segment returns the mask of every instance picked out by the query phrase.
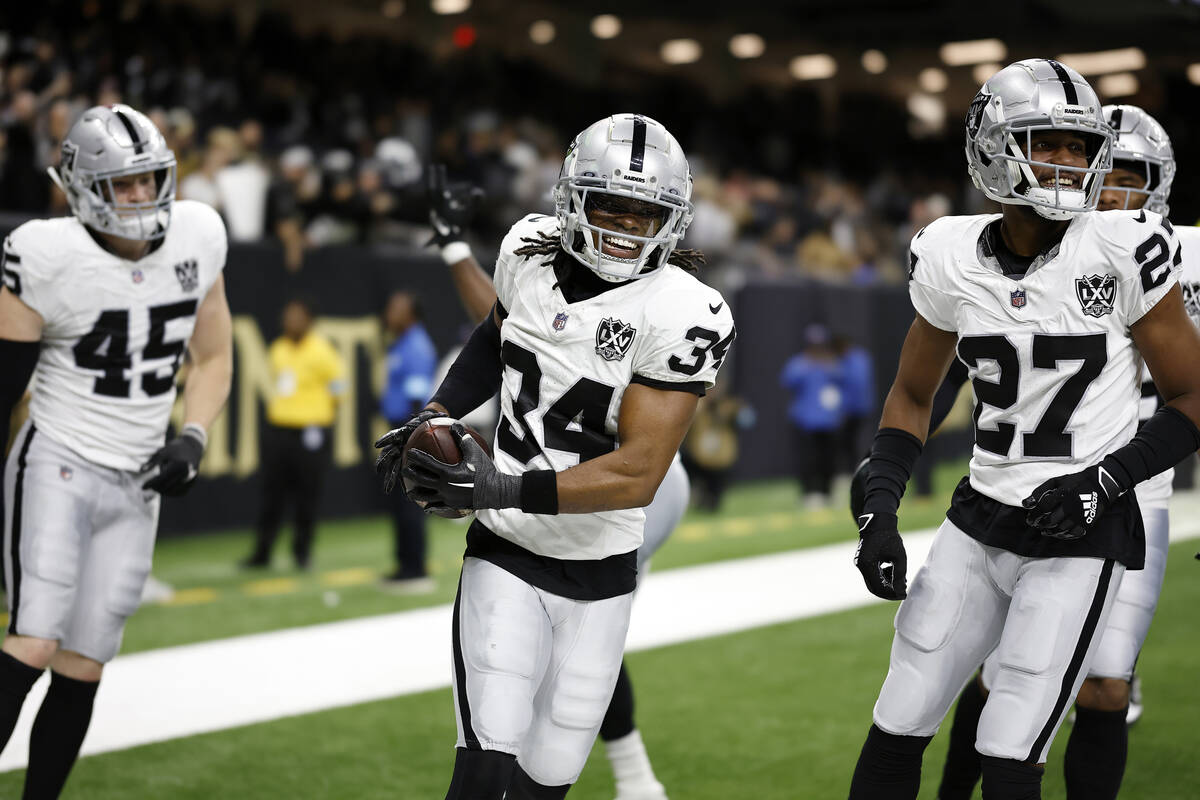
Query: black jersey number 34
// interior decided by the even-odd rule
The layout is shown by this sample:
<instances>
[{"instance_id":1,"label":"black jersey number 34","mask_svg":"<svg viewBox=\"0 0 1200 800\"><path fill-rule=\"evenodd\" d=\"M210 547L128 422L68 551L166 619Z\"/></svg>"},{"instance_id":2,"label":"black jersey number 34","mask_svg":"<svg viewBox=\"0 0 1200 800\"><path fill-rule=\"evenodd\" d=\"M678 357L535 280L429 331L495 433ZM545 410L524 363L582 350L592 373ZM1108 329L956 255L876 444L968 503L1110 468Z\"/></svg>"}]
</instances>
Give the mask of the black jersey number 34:
<instances>
[{"instance_id":1,"label":"black jersey number 34","mask_svg":"<svg viewBox=\"0 0 1200 800\"><path fill-rule=\"evenodd\" d=\"M698 326L688 330L685 336L686 341L691 342L695 345L686 358L691 360L683 360L677 355L672 355L667 363L671 370L689 377L697 375L706 365L711 356L715 367L719 367L736 335L736 331L732 329L728 336L721 338L718 332Z\"/></svg>"}]
</instances>

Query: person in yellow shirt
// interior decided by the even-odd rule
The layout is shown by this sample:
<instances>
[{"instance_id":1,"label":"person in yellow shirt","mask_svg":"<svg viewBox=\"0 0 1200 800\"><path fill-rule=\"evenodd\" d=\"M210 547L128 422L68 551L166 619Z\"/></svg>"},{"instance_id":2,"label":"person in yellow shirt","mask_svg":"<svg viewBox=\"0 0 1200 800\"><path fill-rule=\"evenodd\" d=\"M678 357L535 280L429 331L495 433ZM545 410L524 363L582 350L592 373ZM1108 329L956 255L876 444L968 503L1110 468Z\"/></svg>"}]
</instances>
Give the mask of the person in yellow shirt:
<instances>
[{"instance_id":1,"label":"person in yellow shirt","mask_svg":"<svg viewBox=\"0 0 1200 800\"><path fill-rule=\"evenodd\" d=\"M314 317L312 304L302 299L292 299L285 305L282 316L283 334L271 344L268 354L273 390L267 406L267 423L263 432L261 464L262 504L257 523L255 550L242 565L253 568L267 567L289 495L294 495L295 520L292 550L296 566L304 570L310 566L316 512L324 477L331 463L330 431L339 398L344 390L343 365L333 346L324 338L312 331Z\"/></svg>"}]
</instances>

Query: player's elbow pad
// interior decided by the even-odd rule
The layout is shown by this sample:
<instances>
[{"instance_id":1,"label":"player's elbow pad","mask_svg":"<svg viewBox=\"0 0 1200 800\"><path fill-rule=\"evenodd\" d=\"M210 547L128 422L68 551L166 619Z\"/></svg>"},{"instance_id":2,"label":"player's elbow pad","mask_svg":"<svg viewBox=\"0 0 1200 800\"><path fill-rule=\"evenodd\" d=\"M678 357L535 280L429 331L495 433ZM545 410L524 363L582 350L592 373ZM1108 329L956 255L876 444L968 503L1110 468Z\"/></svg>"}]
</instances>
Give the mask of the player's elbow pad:
<instances>
[{"instance_id":1,"label":"player's elbow pad","mask_svg":"<svg viewBox=\"0 0 1200 800\"><path fill-rule=\"evenodd\" d=\"M490 313L475 329L431 400L445 407L450 416L458 418L469 413L487 401L499 391L502 371L500 330Z\"/></svg>"},{"instance_id":2,"label":"player's elbow pad","mask_svg":"<svg viewBox=\"0 0 1200 800\"><path fill-rule=\"evenodd\" d=\"M31 342L0 339L0 364L5 365L0 371L0 450L7 444L9 421L13 410L25 392L36 365L40 349L40 342L36 341Z\"/></svg>"}]
</instances>

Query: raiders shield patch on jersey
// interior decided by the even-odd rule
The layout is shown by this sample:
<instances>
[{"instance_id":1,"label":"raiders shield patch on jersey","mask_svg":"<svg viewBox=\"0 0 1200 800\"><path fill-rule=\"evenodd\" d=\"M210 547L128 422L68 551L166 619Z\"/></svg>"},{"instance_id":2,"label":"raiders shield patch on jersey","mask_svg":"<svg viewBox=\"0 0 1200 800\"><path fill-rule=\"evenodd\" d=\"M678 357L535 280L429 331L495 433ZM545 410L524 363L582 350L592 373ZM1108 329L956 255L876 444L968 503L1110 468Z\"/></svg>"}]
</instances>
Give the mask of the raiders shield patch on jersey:
<instances>
[{"instance_id":1,"label":"raiders shield patch on jersey","mask_svg":"<svg viewBox=\"0 0 1200 800\"><path fill-rule=\"evenodd\" d=\"M623 359L631 347L636 333L636 329L618 319L606 318L599 323L596 333L596 353L607 361L618 361Z\"/></svg>"},{"instance_id":2,"label":"raiders shield patch on jersey","mask_svg":"<svg viewBox=\"0 0 1200 800\"><path fill-rule=\"evenodd\" d=\"M1111 275L1088 275L1076 280L1076 292L1083 311L1087 316L1099 317L1113 312L1114 306L1116 279Z\"/></svg>"},{"instance_id":3,"label":"raiders shield patch on jersey","mask_svg":"<svg viewBox=\"0 0 1200 800\"><path fill-rule=\"evenodd\" d=\"M193 292L198 286L199 279L198 274L198 263L193 259L189 259L174 266L174 271L182 289L185 292Z\"/></svg>"},{"instance_id":4,"label":"raiders shield patch on jersey","mask_svg":"<svg viewBox=\"0 0 1200 800\"><path fill-rule=\"evenodd\" d=\"M1189 316L1194 320L1200 320L1200 283L1194 282L1187 282L1181 281L1180 286L1183 294L1185 309Z\"/></svg>"}]
</instances>

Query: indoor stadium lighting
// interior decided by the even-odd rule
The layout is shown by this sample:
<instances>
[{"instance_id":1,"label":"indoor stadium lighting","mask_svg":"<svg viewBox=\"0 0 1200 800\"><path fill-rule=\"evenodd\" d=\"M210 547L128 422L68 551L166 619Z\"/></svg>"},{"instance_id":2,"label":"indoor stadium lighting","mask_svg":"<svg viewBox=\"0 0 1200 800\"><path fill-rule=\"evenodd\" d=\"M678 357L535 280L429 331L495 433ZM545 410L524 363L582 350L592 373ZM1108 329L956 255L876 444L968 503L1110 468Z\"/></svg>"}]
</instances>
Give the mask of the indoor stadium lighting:
<instances>
[{"instance_id":1,"label":"indoor stadium lighting","mask_svg":"<svg viewBox=\"0 0 1200 800\"><path fill-rule=\"evenodd\" d=\"M792 59L789 65L790 74L798 80L814 80L832 77L837 71L837 64L834 58L827 54L814 54L799 56Z\"/></svg>"},{"instance_id":2,"label":"indoor stadium lighting","mask_svg":"<svg viewBox=\"0 0 1200 800\"><path fill-rule=\"evenodd\" d=\"M984 63L976 65L973 69L972 73L975 83L981 86L994 75L1002 69L1003 65L999 63Z\"/></svg>"},{"instance_id":3,"label":"indoor stadium lighting","mask_svg":"<svg viewBox=\"0 0 1200 800\"><path fill-rule=\"evenodd\" d=\"M660 50L660 55L663 61L669 64L683 64L695 62L700 58L702 51L700 43L693 39L684 38L669 40L663 43Z\"/></svg>"},{"instance_id":4,"label":"indoor stadium lighting","mask_svg":"<svg viewBox=\"0 0 1200 800\"><path fill-rule=\"evenodd\" d=\"M729 51L735 57L741 59L749 59L756 58L762 55L765 49L765 42L761 36L751 33L736 34L729 40Z\"/></svg>"},{"instance_id":5,"label":"indoor stadium lighting","mask_svg":"<svg viewBox=\"0 0 1200 800\"><path fill-rule=\"evenodd\" d=\"M544 45L553 41L556 35L556 28L553 22L549 20L537 20L530 25L529 32L529 37L535 44Z\"/></svg>"},{"instance_id":6,"label":"indoor stadium lighting","mask_svg":"<svg viewBox=\"0 0 1200 800\"><path fill-rule=\"evenodd\" d=\"M1007 48L1003 41L995 38L945 43L940 49L939 53L943 62L950 66L962 66L990 62L1005 61L1007 54Z\"/></svg>"},{"instance_id":7,"label":"indoor stadium lighting","mask_svg":"<svg viewBox=\"0 0 1200 800\"><path fill-rule=\"evenodd\" d=\"M923 91L932 94L936 94L945 91L948 85L948 76L944 70L935 67L931 67L922 70L918 76L918 84Z\"/></svg>"},{"instance_id":8,"label":"indoor stadium lighting","mask_svg":"<svg viewBox=\"0 0 1200 800\"><path fill-rule=\"evenodd\" d=\"M1083 75L1094 75L1143 69L1146 63L1145 54L1140 48L1131 47L1122 49L1086 53L1066 54L1057 56L1057 60L1073 68Z\"/></svg>"},{"instance_id":9,"label":"indoor stadium lighting","mask_svg":"<svg viewBox=\"0 0 1200 800\"><path fill-rule=\"evenodd\" d=\"M622 29L622 24L620 20L617 16L610 14L602 14L593 18L590 25L591 31L596 38L603 39L610 39L619 35Z\"/></svg>"},{"instance_id":10,"label":"indoor stadium lighting","mask_svg":"<svg viewBox=\"0 0 1200 800\"><path fill-rule=\"evenodd\" d=\"M1139 81L1134 74L1127 72L1108 74L1101 77L1097 83L1097 88L1102 96L1109 97L1124 97L1135 95L1139 89Z\"/></svg>"},{"instance_id":11,"label":"indoor stadium lighting","mask_svg":"<svg viewBox=\"0 0 1200 800\"><path fill-rule=\"evenodd\" d=\"M1195 85L1200 85L1200 62L1191 64L1187 68L1186 73L1189 81Z\"/></svg>"},{"instance_id":12,"label":"indoor stadium lighting","mask_svg":"<svg viewBox=\"0 0 1200 800\"><path fill-rule=\"evenodd\" d=\"M875 49L871 49L864 52L861 57L861 63L864 70L872 74L879 74L887 70L888 62L886 55L880 51Z\"/></svg>"},{"instance_id":13,"label":"indoor stadium lighting","mask_svg":"<svg viewBox=\"0 0 1200 800\"><path fill-rule=\"evenodd\" d=\"M385 18L394 19L400 17L403 13L405 9L405 5L403 0L386 0L382 4L381 9L381 13Z\"/></svg>"},{"instance_id":14,"label":"indoor stadium lighting","mask_svg":"<svg viewBox=\"0 0 1200 800\"><path fill-rule=\"evenodd\" d=\"M906 104L908 112L930 132L938 131L945 127L946 111L944 102L939 98L931 95L920 93L913 93L908 96Z\"/></svg>"},{"instance_id":15,"label":"indoor stadium lighting","mask_svg":"<svg viewBox=\"0 0 1200 800\"><path fill-rule=\"evenodd\" d=\"M471 0L431 0L431 8L435 13L443 15L450 15L464 12L470 8Z\"/></svg>"}]
</instances>

